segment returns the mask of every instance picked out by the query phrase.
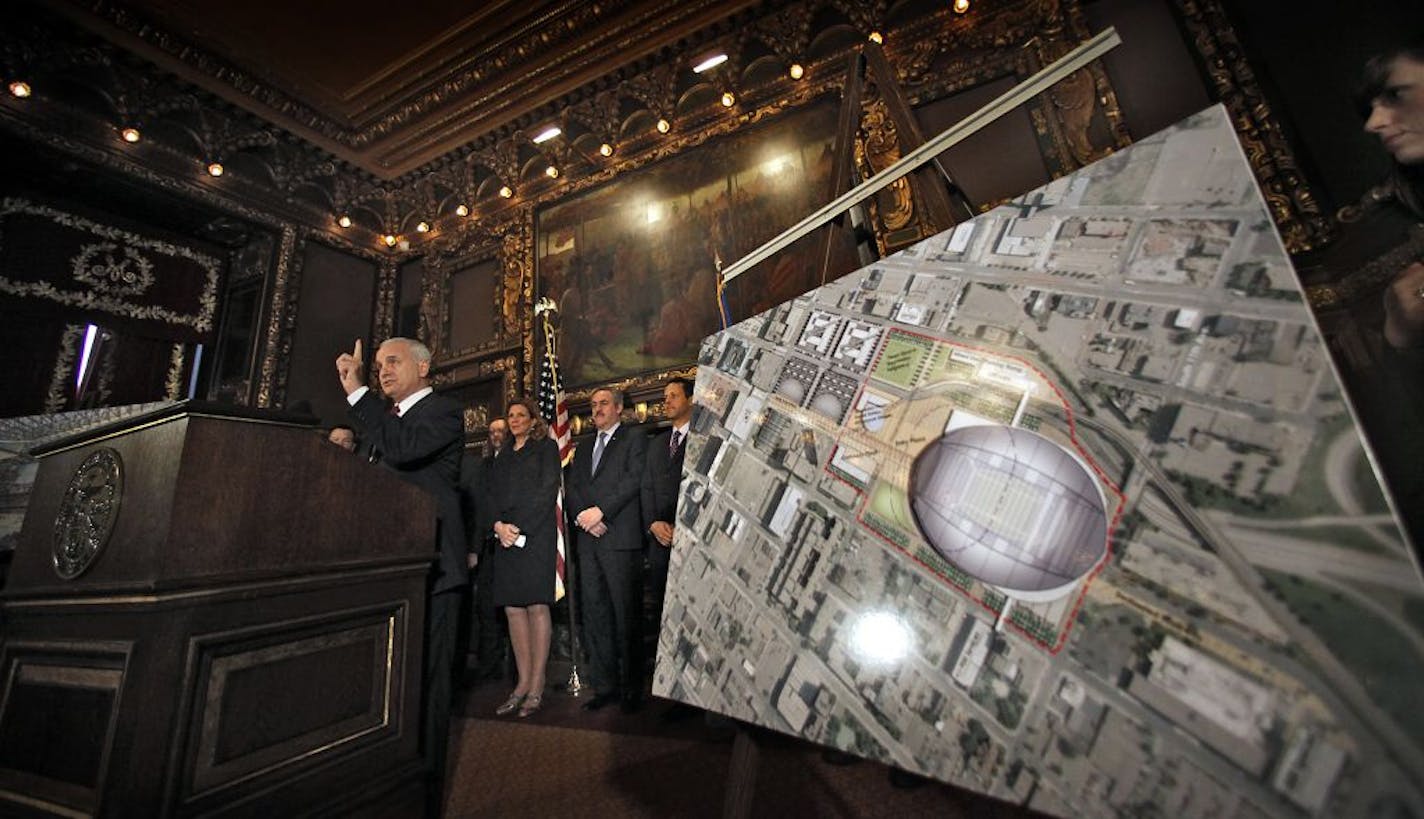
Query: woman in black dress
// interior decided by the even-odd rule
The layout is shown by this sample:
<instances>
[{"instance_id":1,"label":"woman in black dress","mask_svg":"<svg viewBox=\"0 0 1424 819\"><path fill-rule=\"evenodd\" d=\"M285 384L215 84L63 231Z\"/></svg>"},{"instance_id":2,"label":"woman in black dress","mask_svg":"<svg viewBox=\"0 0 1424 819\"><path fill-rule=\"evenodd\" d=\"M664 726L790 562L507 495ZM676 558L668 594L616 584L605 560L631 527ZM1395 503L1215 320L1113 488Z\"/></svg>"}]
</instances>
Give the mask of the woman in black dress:
<instances>
[{"instance_id":1,"label":"woman in black dress","mask_svg":"<svg viewBox=\"0 0 1424 819\"><path fill-rule=\"evenodd\" d=\"M556 500L561 478L557 444L548 437L547 426L538 416L531 401L519 398L510 404L506 417L511 443L491 464L488 486L494 532L500 543L493 556L491 594L494 604L505 609L518 675L517 687L496 712L501 715L517 711L521 718L536 712L541 705L552 630L550 608L555 598L556 546Z\"/></svg>"}]
</instances>

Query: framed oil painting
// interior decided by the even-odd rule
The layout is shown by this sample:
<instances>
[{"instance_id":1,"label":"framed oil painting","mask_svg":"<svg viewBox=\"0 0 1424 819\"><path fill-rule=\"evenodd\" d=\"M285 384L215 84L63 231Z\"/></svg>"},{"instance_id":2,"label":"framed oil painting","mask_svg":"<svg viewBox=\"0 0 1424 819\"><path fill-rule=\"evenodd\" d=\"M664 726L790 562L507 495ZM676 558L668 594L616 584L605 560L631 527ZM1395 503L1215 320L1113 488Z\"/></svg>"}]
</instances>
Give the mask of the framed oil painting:
<instances>
[{"instance_id":1,"label":"framed oil painting","mask_svg":"<svg viewBox=\"0 0 1424 819\"><path fill-rule=\"evenodd\" d=\"M837 103L829 98L751 129L721 138L622 176L608 184L539 212L536 222L537 293L559 304L561 364L569 387L612 382L693 362L702 339L720 329L716 273L796 222L827 200L830 181ZM753 315L820 284L823 248L816 233L730 283L726 297L734 318ZM855 266L839 252L831 262L842 271Z\"/></svg>"}]
</instances>

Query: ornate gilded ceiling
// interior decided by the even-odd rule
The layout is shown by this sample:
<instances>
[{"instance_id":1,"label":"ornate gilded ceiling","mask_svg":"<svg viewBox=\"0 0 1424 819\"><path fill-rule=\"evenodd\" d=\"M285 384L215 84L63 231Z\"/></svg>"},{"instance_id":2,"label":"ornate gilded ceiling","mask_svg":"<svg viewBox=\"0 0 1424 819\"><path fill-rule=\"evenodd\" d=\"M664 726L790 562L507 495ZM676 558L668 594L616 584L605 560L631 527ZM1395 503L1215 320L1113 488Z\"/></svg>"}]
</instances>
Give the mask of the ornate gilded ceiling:
<instances>
[{"instance_id":1,"label":"ornate gilded ceiling","mask_svg":"<svg viewBox=\"0 0 1424 819\"><path fill-rule=\"evenodd\" d=\"M932 0L682 0L612 0L377 3L365 0L280 3L233 0L25 0L9 4L0 44L4 82L22 79L33 86L33 97L0 101L0 120L21 137L52 143L96 163L251 206L253 212L343 235L337 217L350 216L346 238L368 248L386 233L415 238L420 222L436 226L463 203L481 220L518 205L556 197L565 186L659 152L661 143L728 117L753 122L767 105L836 87L846 52L872 31L890 32L917 23L948 32L971 24ZM726 64L701 76L690 69L697 58L714 50L729 55ZM529 138L547 123L562 126L563 136L538 147ZM1041 6L1047 1L981 2L986 11ZM126 146L117 137L126 126L140 130L141 143ZM221 162L223 179L207 178L204 168ZM792 63L805 66L804 81L787 76Z\"/></svg>"},{"instance_id":2,"label":"ornate gilded ceiling","mask_svg":"<svg viewBox=\"0 0 1424 819\"><path fill-rule=\"evenodd\" d=\"M74 1L53 4L77 24L379 178L394 180L604 75L755 5L753 0L660 2L513 0L473 3L450 0L399 5L368 0L308 0L298 3L246 2L239 0L134 0L124 3Z\"/></svg>"}]
</instances>

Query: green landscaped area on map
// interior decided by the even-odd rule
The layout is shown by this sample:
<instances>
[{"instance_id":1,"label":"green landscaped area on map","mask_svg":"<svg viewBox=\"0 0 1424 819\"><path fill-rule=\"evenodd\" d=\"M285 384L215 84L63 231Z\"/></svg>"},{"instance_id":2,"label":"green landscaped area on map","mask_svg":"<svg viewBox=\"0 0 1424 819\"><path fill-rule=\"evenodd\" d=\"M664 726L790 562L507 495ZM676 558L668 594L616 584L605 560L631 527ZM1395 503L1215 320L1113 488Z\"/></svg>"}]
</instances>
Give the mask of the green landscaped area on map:
<instances>
[{"instance_id":1,"label":"green landscaped area on map","mask_svg":"<svg viewBox=\"0 0 1424 819\"><path fill-rule=\"evenodd\" d=\"M934 345L930 341L899 333L890 333L871 376L877 379L907 389L911 387L926 355L930 353Z\"/></svg>"},{"instance_id":2,"label":"green landscaped area on map","mask_svg":"<svg viewBox=\"0 0 1424 819\"><path fill-rule=\"evenodd\" d=\"M904 490L878 480L871 491L860 516L861 523L904 549L908 549L918 530L914 522Z\"/></svg>"},{"instance_id":3,"label":"green landscaped area on map","mask_svg":"<svg viewBox=\"0 0 1424 819\"><path fill-rule=\"evenodd\" d=\"M1417 681L1424 677L1424 660L1393 624L1354 602L1346 595L1287 573L1261 570L1262 574L1295 615L1321 638L1329 649L1361 683L1372 700L1404 729L1415 742L1424 745L1424 711L1416 707Z\"/></svg>"},{"instance_id":4,"label":"green landscaped area on map","mask_svg":"<svg viewBox=\"0 0 1424 819\"><path fill-rule=\"evenodd\" d=\"M917 531L904 489L882 482L878 480L871 492L866 509L882 519L906 532Z\"/></svg>"}]
</instances>

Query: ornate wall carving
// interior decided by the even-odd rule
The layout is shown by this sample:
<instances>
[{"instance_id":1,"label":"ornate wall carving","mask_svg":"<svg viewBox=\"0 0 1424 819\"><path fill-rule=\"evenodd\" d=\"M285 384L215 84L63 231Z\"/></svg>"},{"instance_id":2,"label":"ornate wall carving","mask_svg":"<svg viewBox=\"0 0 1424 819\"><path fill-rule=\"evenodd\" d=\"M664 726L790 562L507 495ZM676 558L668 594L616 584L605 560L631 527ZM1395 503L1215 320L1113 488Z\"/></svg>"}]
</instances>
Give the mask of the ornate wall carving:
<instances>
[{"instance_id":1,"label":"ornate wall carving","mask_svg":"<svg viewBox=\"0 0 1424 819\"><path fill-rule=\"evenodd\" d=\"M169 366L165 379L165 399L170 400L181 400L186 397L184 377L187 364L186 345L180 343L176 343L171 346Z\"/></svg>"},{"instance_id":2,"label":"ornate wall carving","mask_svg":"<svg viewBox=\"0 0 1424 819\"><path fill-rule=\"evenodd\" d=\"M0 235L9 237L0 243L0 256L7 268L0 276L0 294L97 312L163 337L210 338L213 329L222 264L218 258L166 240L139 234L18 197L0 199Z\"/></svg>"},{"instance_id":3,"label":"ornate wall carving","mask_svg":"<svg viewBox=\"0 0 1424 819\"><path fill-rule=\"evenodd\" d=\"M377 339L389 338L393 333L395 318L395 307L398 295L396 291L398 276L398 266L394 258L387 257L381 260L379 267L376 300L371 337Z\"/></svg>"},{"instance_id":4,"label":"ornate wall carving","mask_svg":"<svg viewBox=\"0 0 1424 819\"><path fill-rule=\"evenodd\" d=\"M52 372L50 382L43 409L44 414L54 414L64 411L73 392L70 384L74 377L76 360L80 345L86 331L86 326L82 324L67 324L61 336L60 347Z\"/></svg>"},{"instance_id":5,"label":"ornate wall carving","mask_svg":"<svg viewBox=\"0 0 1424 819\"><path fill-rule=\"evenodd\" d=\"M1216 96L1230 111L1234 125L1287 249L1293 254L1313 249L1329 239L1332 229L1328 216L1323 213L1299 166L1270 103L1265 96L1221 3L1216 0L1178 0L1178 6L1187 32L1213 85Z\"/></svg>"},{"instance_id":6,"label":"ornate wall carving","mask_svg":"<svg viewBox=\"0 0 1424 819\"><path fill-rule=\"evenodd\" d=\"M501 254L503 273L500 291L502 322L508 336L516 326L521 345L522 378L518 379L522 386L524 394L533 395L535 378L534 353L535 344L533 300L534 276L534 208L526 207L521 209L505 230Z\"/></svg>"},{"instance_id":7,"label":"ornate wall carving","mask_svg":"<svg viewBox=\"0 0 1424 819\"><path fill-rule=\"evenodd\" d=\"M269 408L281 406L285 396L286 370L282 363L289 359L300 283L299 255L302 251L295 226L285 224L281 230L280 239L267 312L267 321L262 348L260 377L256 402L257 407Z\"/></svg>"}]
</instances>

